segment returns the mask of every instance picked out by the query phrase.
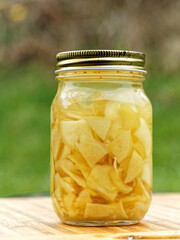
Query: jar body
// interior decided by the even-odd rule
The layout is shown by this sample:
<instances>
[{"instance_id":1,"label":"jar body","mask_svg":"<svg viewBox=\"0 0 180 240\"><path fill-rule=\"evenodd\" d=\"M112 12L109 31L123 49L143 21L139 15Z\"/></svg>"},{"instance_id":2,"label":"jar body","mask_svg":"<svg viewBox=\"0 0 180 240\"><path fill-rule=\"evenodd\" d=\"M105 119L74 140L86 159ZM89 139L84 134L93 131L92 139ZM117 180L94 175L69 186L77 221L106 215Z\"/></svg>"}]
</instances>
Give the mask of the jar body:
<instances>
[{"instance_id":1,"label":"jar body","mask_svg":"<svg viewBox=\"0 0 180 240\"><path fill-rule=\"evenodd\" d=\"M58 90L52 104L51 113L51 195L54 208L57 214L63 222L76 225L98 226L111 225L127 225L137 223L143 218L147 211L151 202L152 182L152 109L151 104L144 92L142 81L129 80L131 81L124 80L123 75L119 78L107 77L103 79L100 71L97 75L86 77L77 77L66 80L63 79L59 81Z\"/></svg>"}]
</instances>

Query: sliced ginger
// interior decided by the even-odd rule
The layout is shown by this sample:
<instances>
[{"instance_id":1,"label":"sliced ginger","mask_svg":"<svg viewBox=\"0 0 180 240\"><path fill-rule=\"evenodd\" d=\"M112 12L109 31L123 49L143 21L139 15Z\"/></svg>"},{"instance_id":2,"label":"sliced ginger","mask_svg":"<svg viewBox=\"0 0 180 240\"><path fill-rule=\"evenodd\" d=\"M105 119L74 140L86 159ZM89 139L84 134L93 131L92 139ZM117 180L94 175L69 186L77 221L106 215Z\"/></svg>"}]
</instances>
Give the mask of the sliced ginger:
<instances>
[{"instance_id":1,"label":"sliced ginger","mask_svg":"<svg viewBox=\"0 0 180 240\"><path fill-rule=\"evenodd\" d=\"M121 104L120 111L120 113L122 121L122 128L125 129L135 129L139 128L140 124L139 115L138 117L138 112L134 111L132 107L130 105L126 104Z\"/></svg>"},{"instance_id":2,"label":"sliced ginger","mask_svg":"<svg viewBox=\"0 0 180 240\"><path fill-rule=\"evenodd\" d=\"M129 130L122 130L122 128L119 132L119 136L113 141L109 144L110 153L112 153L116 158L118 163L119 163L129 155L132 149L132 139L131 134Z\"/></svg>"},{"instance_id":3,"label":"sliced ginger","mask_svg":"<svg viewBox=\"0 0 180 240\"><path fill-rule=\"evenodd\" d=\"M132 181L142 172L143 164L143 160L141 156L134 150L130 161L128 165L127 176L126 174L125 183L133 182Z\"/></svg>"},{"instance_id":4,"label":"sliced ginger","mask_svg":"<svg viewBox=\"0 0 180 240\"><path fill-rule=\"evenodd\" d=\"M61 121L60 123L60 127L62 138L64 142L65 145L66 143L68 147L72 149L76 148L76 145L84 138L92 139L93 137L89 127L85 120L81 119L83 120L73 121Z\"/></svg>"},{"instance_id":5,"label":"sliced ginger","mask_svg":"<svg viewBox=\"0 0 180 240\"><path fill-rule=\"evenodd\" d=\"M80 153L76 152L73 154L67 156L69 157L66 157L72 161L72 162L76 164L76 166L81 172L85 179L87 179L88 175L89 177L90 172L90 168L87 163L87 162Z\"/></svg>"},{"instance_id":6,"label":"sliced ginger","mask_svg":"<svg viewBox=\"0 0 180 240\"><path fill-rule=\"evenodd\" d=\"M85 119L88 124L96 133L102 140L105 140L107 133L109 129L111 123L109 119L104 117L96 117L92 116L94 117L86 117Z\"/></svg>"},{"instance_id":7,"label":"sliced ginger","mask_svg":"<svg viewBox=\"0 0 180 240\"><path fill-rule=\"evenodd\" d=\"M95 92L92 97L92 102L80 102L76 101L79 96L66 108L59 109L57 106L57 99L53 102L52 111L51 154L51 193L55 209L58 215L64 220L85 221L125 220L141 220L148 209L151 199L152 177L152 111L150 103L143 96L143 91L136 91L133 89L118 89L117 94L109 101L103 92Z\"/></svg>"},{"instance_id":8,"label":"sliced ginger","mask_svg":"<svg viewBox=\"0 0 180 240\"><path fill-rule=\"evenodd\" d=\"M85 211L84 215L85 219L92 220L109 220L110 217L110 215L112 220L118 219L125 220L127 219L127 216L125 211L121 202L119 202L119 203L115 205L109 204L103 204L91 203L87 203L85 210Z\"/></svg>"},{"instance_id":9,"label":"sliced ginger","mask_svg":"<svg viewBox=\"0 0 180 240\"><path fill-rule=\"evenodd\" d=\"M99 161L107 154L107 150L106 146L102 143L94 139L90 140L87 139L82 141L78 144L78 148L83 157L85 158L89 166L92 167Z\"/></svg>"},{"instance_id":10,"label":"sliced ginger","mask_svg":"<svg viewBox=\"0 0 180 240\"><path fill-rule=\"evenodd\" d=\"M104 165L95 165L92 169L90 174L87 180L87 186L92 190L99 193L99 195L108 201L113 201L117 195L117 192L116 187L111 180L111 175L110 175L113 168L112 166Z\"/></svg>"},{"instance_id":11,"label":"sliced ginger","mask_svg":"<svg viewBox=\"0 0 180 240\"><path fill-rule=\"evenodd\" d=\"M56 125L52 128L51 133L51 146L53 154L54 159L56 160L58 156L59 150L60 152L61 144L61 136L58 128Z\"/></svg>"}]
</instances>

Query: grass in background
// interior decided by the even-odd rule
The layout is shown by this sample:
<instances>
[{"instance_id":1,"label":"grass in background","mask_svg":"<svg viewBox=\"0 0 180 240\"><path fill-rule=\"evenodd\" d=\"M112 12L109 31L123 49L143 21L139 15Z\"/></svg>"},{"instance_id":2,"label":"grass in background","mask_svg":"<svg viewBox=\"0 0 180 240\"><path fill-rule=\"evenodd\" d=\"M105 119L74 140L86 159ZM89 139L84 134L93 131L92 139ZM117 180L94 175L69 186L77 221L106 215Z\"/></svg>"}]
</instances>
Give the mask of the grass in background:
<instances>
[{"instance_id":1,"label":"grass in background","mask_svg":"<svg viewBox=\"0 0 180 240\"><path fill-rule=\"evenodd\" d=\"M26 63L28 64L16 67L0 68L0 196L10 196L19 194L44 193L49 193L49 141L50 117L50 105L56 91L56 86L53 71L49 70L40 63ZM152 101L154 112L154 191L180 191L180 149L179 145L180 141L180 113L179 109L180 95L180 85L179 76L169 76L154 74L145 84L146 93Z\"/></svg>"},{"instance_id":2,"label":"grass in background","mask_svg":"<svg viewBox=\"0 0 180 240\"><path fill-rule=\"evenodd\" d=\"M49 140L50 118L50 106L56 90L56 84L53 78L53 73L48 72L42 65L36 64L30 64L18 67L3 69L0 70L0 87L1 91L0 96L0 176L0 195L3 196L17 194L35 193L48 192L49 188Z\"/></svg>"},{"instance_id":3,"label":"grass in background","mask_svg":"<svg viewBox=\"0 0 180 240\"><path fill-rule=\"evenodd\" d=\"M153 108L153 146L154 182L154 191L180 191L180 146L179 148L180 140L180 80L180 75L171 76L173 75L154 74L153 76L150 76L150 80L146 82L145 87L147 93L152 102Z\"/></svg>"}]
</instances>

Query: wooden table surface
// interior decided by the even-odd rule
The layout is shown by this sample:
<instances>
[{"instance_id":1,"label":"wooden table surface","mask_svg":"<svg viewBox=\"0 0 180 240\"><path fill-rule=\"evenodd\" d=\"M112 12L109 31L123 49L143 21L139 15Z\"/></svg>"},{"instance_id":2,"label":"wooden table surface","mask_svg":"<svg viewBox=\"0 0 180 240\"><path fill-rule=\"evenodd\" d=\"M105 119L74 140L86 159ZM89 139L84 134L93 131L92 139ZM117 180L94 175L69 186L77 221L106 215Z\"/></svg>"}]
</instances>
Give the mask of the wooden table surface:
<instances>
[{"instance_id":1,"label":"wooden table surface","mask_svg":"<svg viewBox=\"0 0 180 240\"><path fill-rule=\"evenodd\" d=\"M51 201L49 197L36 197L14 198L0 198L0 240L18 240L16 239L33 240L37 239L40 240L81 240L106 239L110 240L127 239L180 239L180 194L177 193L173 194L154 194L152 204L148 213L141 223L132 226L112 227L81 227L69 226L61 223L54 212L52 206Z\"/></svg>"}]
</instances>

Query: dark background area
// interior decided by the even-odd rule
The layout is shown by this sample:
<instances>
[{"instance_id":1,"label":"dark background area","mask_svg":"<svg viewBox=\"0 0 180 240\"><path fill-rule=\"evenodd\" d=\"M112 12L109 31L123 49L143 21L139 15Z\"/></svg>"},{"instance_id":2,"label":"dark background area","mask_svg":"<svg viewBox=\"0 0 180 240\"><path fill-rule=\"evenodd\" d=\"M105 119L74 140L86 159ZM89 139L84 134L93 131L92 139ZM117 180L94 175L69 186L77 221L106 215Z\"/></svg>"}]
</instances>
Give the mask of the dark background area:
<instances>
[{"instance_id":1,"label":"dark background area","mask_svg":"<svg viewBox=\"0 0 180 240\"><path fill-rule=\"evenodd\" d=\"M158 1L138 0L101 0L97 1L93 0L23 0L0 0L0 196L9 196L23 194L34 194L49 193L49 153L50 105L56 92L57 84L54 79L54 72L56 63L55 54L60 51L83 49L120 49L141 51L146 54L146 68L148 72L145 90L152 102L153 107L154 135L154 147L153 151L154 169L154 192L169 191L180 191L180 94L180 1L176 0L169 1L165 0Z\"/></svg>"}]
</instances>

